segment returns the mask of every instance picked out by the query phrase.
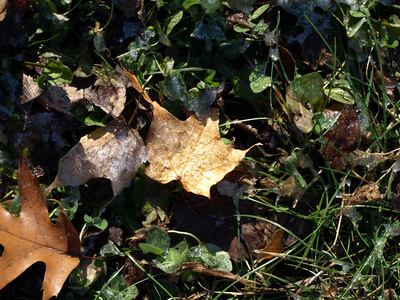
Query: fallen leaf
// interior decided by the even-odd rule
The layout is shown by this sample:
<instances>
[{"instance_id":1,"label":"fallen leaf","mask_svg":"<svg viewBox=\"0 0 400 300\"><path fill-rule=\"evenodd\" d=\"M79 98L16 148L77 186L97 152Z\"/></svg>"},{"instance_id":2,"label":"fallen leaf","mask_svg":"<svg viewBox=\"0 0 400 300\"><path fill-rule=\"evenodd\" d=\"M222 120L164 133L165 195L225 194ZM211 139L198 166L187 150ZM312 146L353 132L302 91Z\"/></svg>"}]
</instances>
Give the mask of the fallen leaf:
<instances>
[{"instance_id":1,"label":"fallen leaf","mask_svg":"<svg viewBox=\"0 0 400 300\"><path fill-rule=\"evenodd\" d=\"M119 117L124 109L126 100L126 89L129 81L124 72L118 65L115 70L105 67L98 68L94 71L98 78L94 84L94 87L91 87L84 90L85 98L89 100L104 111L110 114L115 118Z\"/></svg>"},{"instance_id":2,"label":"fallen leaf","mask_svg":"<svg viewBox=\"0 0 400 300\"><path fill-rule=\"evenodd\" d=\"M150 127L146 141L146 145L148 148L150 165L145 169L145 173L151 178L161 183L167 183L174 180L180 180L185 189L190 192L208 197L210 197L210 190L211 186L222 180L225 175L234 169L245 155L248 150L236 150L224 144L220 139L218 113L216 109L210 109L209 114L199 116L193 115L184 122L176 118L156 102L152 102L154 109L154 117Z\"/></svg>"},{"instance_id":3,"label":"fallen leaf","mask_svg":"<svg viewBox=\"0 0 400 300\"><path fill-rule=\"evenodd\" d=\"M378 183L370 183L361 186L356 189L353 194L347 194L343 193L339 196L343 199L344 203L344 206L350 206L348 205L358 204L368 200L371 201L378 201L382 199L383 199L383 195L381 193L377 184Z\"/></svg>"},{"instance_id":4,"label":"fallen leaf","mask_svg":"<svg viewBox=\"0 0 400 300\"><path fill-rule=\"evenodd\" d=\"M376 168L379 164L383 162L389 158L387 155L379 153L372 153L366 152L356 149L356 150L350 153L349 154L347 158L348 164L352 166L364 166L368 168L368 170L370 170Z\"/></svg>"},{"instance_id":5,"label":"fallen leaf","mask_svg":"<svg viewBox=\"0 0 400 300\"><path fill-rule=\"evenodd\" d=\"M132 85L141 95L148 103L152 103L153 102L147 94L143 89L136 77L135 75L126 70L124 70L126 75L127 75Z\"/></svg>"},{"instance_id":6,"label":"fallen leaf","mask_svg":"<svg viewBox=\"0 0 400 300\"><path fill-rule=\"evenodd\" d=\"M243 26L248 28L252 29L255 27L250 23L248 21L248 16L245 14L241 12L239 13L235 13L231 15L226 18L226 22L232 26L233 28L233 24L235 24Z\"/></svg>"},{"instance_id":7,"label":"fallen leaf","mask_svg":"<svg viewBox=\"0 0 400 300\"><path fill-rule=\"evenodd\" d=\"M337 122L335 127L327 132L324 137L327 141L325 146L325 150L320 152L324 153L331 167L336 170L344 170L348 165L345 156L355 149L360 138L361 124L358 107L354 105L350 106L345 106L340 117Z\"/></svg>"},{"instance_id":8,"label":"fallen leaf","mask_svg":"<svg viewBox=\"0 0 400 300\"><path fill-rule=\"evenodd\" d=\"M122 274L128 286L129 286L136 283L138 284L143 281L147 278L145 273L142 271L145 267L145 265L146 261L140 260L138 260L132 257L132 259L134 259L136 263L134 264L129 257L125 260L124 267ZM136 264L140 265L142 268L141 270Z\"/></svg>"},{"instance_id":9,"label":"fallen leaf","mask_svg":"<svg viewBox=\"0 0 400 300\"><path fill-rule=\"evenodd\" d=\"M24 104L41 95L43 91L39 87L39 85L35 82L34 81L33 77L28 75L23 74L23 83L22 88L21 103Z\"/></svg>"},{"instance_id":10,"label":"fallen leaf","mask_svg":"<svg viewBox=\"0 0 400 300\"><path fill-rule=\"evenodd\" d=\"M258 260L260 261L266 259L271 259L275 257L273 253L283 253L284 251L283 239L285 230L279 228L272 234L270 243L267 244L258 254Z\"/></svg>"},{"instance_id":11,"label":"fallen leaf","mask_svg":"<svg viewBox=\"0 0 400 300\"><path fill-rule=\"evenodd\" d=\"M382 77L382 73L375 65L374 72L374 76L375 80L379 83L381 83L383 78L385 85L385 91L391 101L395 101L396 97L396 91L398 84L396 77L392 75L390 69L386 67L383 68L383 75Z\"/></svg>"},{"instance_id":12,"label":"fallen leaf","mask_svg":"<svg viewBox=\"0 0 400 300\"><path fill-rule=\"evenodd\" d=\"M314 72L295 79L290 84L286 93L286 102L289 106L293 114L293 119L298 129L305 133L309 133L314 127L313 119L314 113L320 110L324 103L323 80L319 73Z\"/></svg>"},{"instance_id":13,"label":"fallen leaf","mask_svg":"<svg viewBox=\"0 0 400 300\"><path fill-rule=\"evenodd\" d=\"M101 86L97 86L97 87L85 89L84 91L85 97L97 106L107 113L111 114L113 117L117 118L122 112L125 106L126 96L126 89L121 87Z\"/></svg>"},{"instance_id":14,"label":"fallen leaf","mask_svg":"<svg viewBox=\"0 0 400 300\"><path fill-rule=\"evenodd\" d=\"M46 270L43 281L43 299L46 300L58 294L70 272L79 264L80 244L78 234L63 210L61 210L58 221L55 225L50 221L45 199L42 194L37 178L33 176L22 154L20 154L20 167L17 173L21 204L21 212L19 217L16 217L0 206L0 243L5 248L0 260L0 290L16 278L29 267L40 260L46 264Z\"/></svg>"},{"instance_id":15,"label":"fallen leaf","mask_svg":"<svg viewBox=\"0 0 400 300\"><path fill-rule=\"evenodd\" d=\"M114 120L105 127L98 128L89 134L81 138L80 142L76 145L60 160L58 172L55 182L49 187L52 188L59 186L78 186L83 184L92 178L106 178L110 179L114 195L119 194L133 179L142 163L147 161L147 151L141 138L137 132L122 122Z\"/></svg>"},{"instance_id":16,"label":"fallen leaf","mask_svg":"<svg viewBox=\"0 0 400 300\"><path fill-rule=\"evenodd\" d=\"M219 122L217 109L212 108L207 114L193 115L184 121L179 120L150 98L140 85L135 75L126 70L125 71L133 86L145 100L153 105L153 118L146 141L146 145L149 152L149 159L150 165L145 169L145 173L151 178L161 183L166 183L176 180L180 180L183 186L187 191L210 198L210 188L236 167L249 149L245 150L236 150L226 145L221 141L218 124Z\"/></svg>"},{"instance_id":17,"label":"fallen leaf","mask_svg":"<svg viewBox=\"0 0 400 300\"><path fill-rule=\"evenodd\" d=\"M0 0L0 22L3 21L7 14L7 2L9 1L5 0Z\"/></svg>"},{"instance_id":18,"label":"fallen leaf","mask_svg":"<svg viewBox=\"0 0 400 300\"><path fill-rule=\"evenodd\" d=\"M398 183L395 187L394 191L392 192L391 201L392 206L394 211L400 211L400 183Z\"/></svg>"},{"instance_id":19,"label":"fallen leaf","mask_svg":"<svg viewBox=\"0 0 400 300\"><path fill-rule=\"evenodd\" d=\"M294 80L295 76L296 68L296 64L294 59L292 55L289 51L289 50L279 45L279 56L282 61L282 66L288 77L290 81Z\"/></svg>"},{"instance_id":20,"label":"fallen leaf","mask_svg":"<svg viewBox=\"0 0 400 300\"><path fill-rule=\"evenodd\" d=\"M72 101L77 102L75 101L83 99L83 91L71 86L67 84L64 84L56 86L50 86L44 91L40 88L38 84L33 80L33 77L23 74L23 82L21 99L21 103L25 104L33 100L37 101L43 106L48 109L51 108L63 113L67 114L72 116L72 113L70 113Z\"/></svg>"}]
</instances>

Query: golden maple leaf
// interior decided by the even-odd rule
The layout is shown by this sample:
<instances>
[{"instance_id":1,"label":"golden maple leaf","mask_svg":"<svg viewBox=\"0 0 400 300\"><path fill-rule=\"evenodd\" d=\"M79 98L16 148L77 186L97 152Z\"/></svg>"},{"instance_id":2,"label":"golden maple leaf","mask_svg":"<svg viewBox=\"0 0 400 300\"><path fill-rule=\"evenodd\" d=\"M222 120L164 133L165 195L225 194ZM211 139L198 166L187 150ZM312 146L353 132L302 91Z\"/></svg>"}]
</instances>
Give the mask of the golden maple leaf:
<instances>
[{"instance_id":1,"label":"golden maple leaf","mask_svg":"<svg viewBox=\"0 0 400 300\"><path fill-rule=\"evenodd\" d=\"M210 197L210 190L211 186L222 180L225 175L237 166L248 150L236 150L226 145L221 141L218 124L219 122L217 109L211 108L209 114L202 116L193 115L184 121L179 120L162 107L157 103L153 101L152 104L154 108L154 117L149 129L146 143L149 153L149 159L150 165L145 169L145 173L151 178L161 183L167 183L173 180L180 180L184 188L190 192L208 197Z\"/></svg>"}]
</instances>

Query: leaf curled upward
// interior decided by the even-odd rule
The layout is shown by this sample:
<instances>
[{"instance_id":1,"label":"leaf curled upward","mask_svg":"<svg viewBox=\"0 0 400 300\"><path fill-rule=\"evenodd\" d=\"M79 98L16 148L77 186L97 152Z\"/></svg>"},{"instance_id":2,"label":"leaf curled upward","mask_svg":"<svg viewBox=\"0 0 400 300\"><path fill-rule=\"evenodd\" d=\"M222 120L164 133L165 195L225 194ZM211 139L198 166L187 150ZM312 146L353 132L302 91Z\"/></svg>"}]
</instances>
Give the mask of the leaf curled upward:
<instances>
[{"instance_id":1,"label":"leaf curled upward","mask_svg":"<svg viewBox=\"0 0 400 300\"><path fill-rule=\"evenodd\" d=\"M194 115L183 121L176 118L156 102L152 102L154 109L154 117L150 127L146 141L146 145L149 152L149 160L150 164L144 171L149 177L162 183L167 183L173 180L180 180L184 188L190 192L208 197L210 197L210 190L211 186L222 180L225 175L237 166L248 150L236 150L226 145L220 140L220 136L218 124L219 122L217 109L211 108L209 114L200 116Z\"/></svg>"},{"instance_id":2,"label":"leaf curled upward","mask_svg":"<svg viewBox=\"0 0 400 300\"><path fill-rule=\"evenodd\" d=\"M0 260L0 290L32 265L40 261L45 263L46 267L42 288L44 300L57 296L69 274L79 264L80 248L80 243L78 234L63 210L61 210L58 221L55 225L50 221L46 204L37 179L31 172L24 158L20 152L20 166L17 172L21 204L21 212L19 217L14 216L0 205L0 243L5 248Z\"/></svg>"}]
</instances>

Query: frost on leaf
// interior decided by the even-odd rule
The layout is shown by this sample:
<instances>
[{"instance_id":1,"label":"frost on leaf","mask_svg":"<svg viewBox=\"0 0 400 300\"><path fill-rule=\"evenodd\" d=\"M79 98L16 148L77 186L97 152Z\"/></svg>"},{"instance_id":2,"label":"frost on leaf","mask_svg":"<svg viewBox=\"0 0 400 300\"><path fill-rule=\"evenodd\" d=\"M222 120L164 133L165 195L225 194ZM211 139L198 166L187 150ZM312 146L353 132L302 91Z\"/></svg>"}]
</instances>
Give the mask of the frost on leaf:
<instances>
[{"instance_id":1,"label":"frost on leaf","mask_svg":"<svg viewBox=\"0 0 400 300\"><path fill-rule=\"evenodd\" d=\"M106 127L99 128L87 135L81 138L80 142L76 145L60 160L58 172L56 179L52 186L78 186L83 184L92 178L108 178L111 182L114 195L119 194L133 179L142 163L147 161L147 151L141 138L137 132L123 123L115 121L111 121Z\"/></svg>"},{"instance_id":2,"label":"frost on leaf","mask_svg":"<svg viewBox=\"0 0 400 300\"><path fill-rule=\"evenodd\" d=\"M80 243L78 234L63 210L61 210L58 221L55 225L50 221L46 203L41 191L37 178L32 175L26 162L20 153L20 167L17 173L21 204L21 212L19 217L14 216L0 205L0 244L4 246L4 251L0 257L0 290L16 278L34 263L41 261L47 266L43 281L43 300L49 299L53 296L57 296L69 274L79 263Z\"/></svg>"},{"instance_id":3,"label":"frost on leaf","mask_svg":"<svg viewBox=\"0 0 400 300\"><path fill-rule=\"evenodd\" d=\"M180 180L184 188L190 192L208 197L210 197L210 187L220 181L226 174L234 169L245 155L248 150L236 150L224 144L220 139L220 135L218 125L219 120L217 110L211 109L209 114L200 117L195 115L191 116L185 121L179 120L172 115L158 104L153 101L154 111L154 118L151 124L146 142L148 148L150 165L145 170L146 174L151 178L161 183L167 183L174 180Z\"/></svg>"}]
</instances>

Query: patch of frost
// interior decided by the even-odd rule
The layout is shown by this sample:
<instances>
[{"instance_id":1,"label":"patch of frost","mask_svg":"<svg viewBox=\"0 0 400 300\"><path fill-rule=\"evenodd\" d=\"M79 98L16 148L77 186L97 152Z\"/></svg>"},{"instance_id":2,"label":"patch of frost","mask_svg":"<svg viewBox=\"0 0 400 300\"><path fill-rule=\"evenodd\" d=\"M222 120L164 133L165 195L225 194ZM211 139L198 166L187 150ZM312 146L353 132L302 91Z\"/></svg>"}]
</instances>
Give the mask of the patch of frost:
<instances>
[{"instance_id":1,"label":"patch of frost","mask_svg":"<svg viewBox=\"0 0 400 300\"><path fill-rule=\"evenodd\" d=\"M122 29L124 34L124 38L134 37L137 36L140 28L140 23L138 22L124 22L123 27Z\"/></svg>"},{"instance_id":2,"label":"patch of frost","mask_svg":"<svg viewBox=\"0 0 400 300\"><path fill-rule=\"evenodd\" d=\"M146 28L143 32L143 37L136 37L135 41L135 45L130 48L130 55L135 59L137 59L138 56L140 51L142 50L146 50L149 45L150 41L151 38L155 36L155 32L147 29Z\"/></svg>"}]
</instances>

